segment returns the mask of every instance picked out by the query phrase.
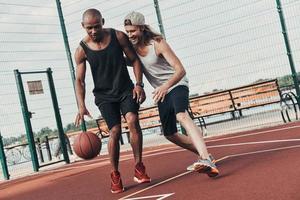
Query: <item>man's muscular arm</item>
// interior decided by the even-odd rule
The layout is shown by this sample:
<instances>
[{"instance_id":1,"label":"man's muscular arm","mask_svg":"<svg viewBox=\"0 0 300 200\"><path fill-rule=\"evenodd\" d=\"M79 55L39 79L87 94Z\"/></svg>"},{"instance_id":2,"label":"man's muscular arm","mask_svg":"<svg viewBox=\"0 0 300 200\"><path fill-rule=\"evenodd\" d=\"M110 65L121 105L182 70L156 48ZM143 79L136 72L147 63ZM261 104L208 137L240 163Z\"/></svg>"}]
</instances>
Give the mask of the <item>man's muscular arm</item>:
<instances>
[{"instance_id":1,"label":"man's muscular arm","mask_svg":"<svg viewBox=\"0 0 300 200\"><path fill-rule=\"evenodd\" d=\"M134 73L136 79L136 83L142 83L142 64L135 51L133 47L126 34L120 31L117 31L116 34L120 44L121 45L126 56L130 63L132 64ZM138 102L142 103L143 102L145 101L146 97L143 88L138 85L136 85L134 90L133 93L134 98L136 97Z\"/></svg>"},{"instance_id":2,"label":"man's muscular arm","mask_svg":"<svg viewBox=\"0 0 300 200\"><path fill-rule=\"evenodd\" d=\"M78 106L78 113L75 120L75 125L78 126L84 119L84 115L88 115L90 118L91 116L89 112L86 108L85 103L85 92L86 94L85 85L86 63L86 57L84 52L81 46L79 46L76 50L75 54L76 70L75 89Z\"/></svg>"}]
</instances>

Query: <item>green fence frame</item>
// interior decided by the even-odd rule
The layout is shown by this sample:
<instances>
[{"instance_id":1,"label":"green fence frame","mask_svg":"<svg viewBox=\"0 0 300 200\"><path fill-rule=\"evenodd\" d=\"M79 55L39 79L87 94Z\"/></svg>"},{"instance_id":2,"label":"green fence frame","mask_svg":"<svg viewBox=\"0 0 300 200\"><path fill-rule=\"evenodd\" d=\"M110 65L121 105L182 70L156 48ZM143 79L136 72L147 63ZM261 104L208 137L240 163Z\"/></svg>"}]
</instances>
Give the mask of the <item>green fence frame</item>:
<instances>
[{"instance_id":1,"label":"green fence frame","mask_svg":"<svg viewBox=\"0 0 300 200\"><path fill-rule=\"evenodd\" d=\"M32 159L33 169L35 172L39 170L40 167L46 166L54 163L47 164L43 165L40 165L38 161L37 152L35 146L35 142L31 124L30 117L32 113L28 110L28 106L25 93L22 79L22 75L27 74L31 74L46 73L47 75L49 87L50 90L53 107L55 114L56 121L58 132L60 142L62 149L64 160L67 164L70 163L69 157L67 151L67 150L62 123L58 105L57 97L56 95L54 83L52 75L52 70L48 67L46 71L38 71L20 72L18 69L14 70L17 86L20 102L22 110L23 118L26 130L26 134L30 151L30 154Z\"/></svg>"}]
</instances>

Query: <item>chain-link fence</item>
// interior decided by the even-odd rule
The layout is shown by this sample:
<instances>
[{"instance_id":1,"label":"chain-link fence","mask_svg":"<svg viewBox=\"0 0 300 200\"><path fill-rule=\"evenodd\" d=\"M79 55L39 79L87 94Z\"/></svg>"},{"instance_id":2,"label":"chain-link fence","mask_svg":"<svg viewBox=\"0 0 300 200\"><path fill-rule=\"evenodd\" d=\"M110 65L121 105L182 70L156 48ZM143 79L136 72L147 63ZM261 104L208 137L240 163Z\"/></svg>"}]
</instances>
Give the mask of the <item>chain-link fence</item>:
<instances>
[{"instance_id":1,"label":"chain-link fence","mask_svg":"<svg viewBox=\"0 0 300 200\"><path fill-rule=\"evenodd\" d=\"M187 72L190 88L190 94L194 96L223 91L267 80L277 79L281 92L291 91L295 93L291 73L291 65L288 57L277 6L277 0L213 0L209 1L195 0L176 1L172 0L158 0L166 38L168 42L182 62ZM50 66L53 71L53 75L63 126L66 133L76 130L73 123L77 109L69 63L64 44L63 36L57 10L57 1L39 0L0 2L0 79L1 83L0 96L0 128L4 143L9 170L14 176L25 175L31 171L30 163L24 156L27 140L25 136L26 132L24 124L13 70L28 71L44 70ZM154 2L145 0L116 0L110 1L96 0L62 0L61 4L71 53L73 55L85 33L81 26L82 13L89 8L98 8L105 19L105 27L110 27L124 31L123 24L123 19L126 14L133 10L141 12L145 15L147 23L157 30L159 29ZM243 110L243 118L233 121L230 113L205 117L208 135L221 134L243 130L263 127L284 123L281 114L282 106L280 103ZM39 76L33 76L27 78L24 82L32 115L33 130L37 137L55 137L56 127L51 101L47 95L29 95L27 83L31 81L44 80ZM299 71L300 57L300 13L300 2L296 0L286 0L281 2L285 20L292 56L296 71ZM93 84L90 72L87 69L86 86L86 104L94 118L98 118L100 114L94 103L94 98L92 94ZM144 144L149 145L165 142L159 131L155 130L144 131ZM151 97L152 88L146 81L145 90L148 97L144 105L146 107L153 104ZM28 163L29 170L24 171L24 165L17 165L22 162ZM97 126L92 120L88 124L88 128ZM291 121L296 119L296 115L290 114Z\"/></svg>"}]
</instances>

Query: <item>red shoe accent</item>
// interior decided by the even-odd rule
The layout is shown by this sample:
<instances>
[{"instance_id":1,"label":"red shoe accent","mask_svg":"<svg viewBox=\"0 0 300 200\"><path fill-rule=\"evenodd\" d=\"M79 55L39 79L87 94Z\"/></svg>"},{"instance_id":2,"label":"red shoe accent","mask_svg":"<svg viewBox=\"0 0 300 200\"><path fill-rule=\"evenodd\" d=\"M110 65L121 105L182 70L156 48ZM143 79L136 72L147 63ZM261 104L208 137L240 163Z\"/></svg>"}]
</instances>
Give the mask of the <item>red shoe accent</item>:
<instances>
[{"instance_id":1,"label":"red shoe accent","mask_svg":"<svg viewBox=\"0 0 300 200\"><path fill-rule=\"evenodd\" d=\"M216 168L212 168L210 167L206 170L205 170L204 174L205 173L210 177L215 177L219 175L219 170Z\"/></svg>"},{"instance_id":2,"label":"red shoe accent","mask_svg":"<svg viewBox=\"0 0 300 200\"><path fill-rule=\"evenodd\" d=\"M111 192L114 193L120 193L124 191L125 190L122 184L122 182L120 174L118 171L114 171L112 172L111 173Z\"/></svg>"},{"instance_id":3,"label":"red shoe accent","mask_svg":"<svg viewBox=\"0 0 300 200\"><path fill-rule=\"evenodd\" d=\"M138 183L148 183L152 180L151 179L146 173L145 167L142 162L140 163L138 163L135 167L134 181Z\"/></svg>"},{"instance_id":4,"label":"red shoe accent","mask_svg":"<svg viewBox=\"0 0 300 200\"><path fill-rule=\"evenodd\" d=\"M205 173L210 177L215 177L219 175L219 170L215 167L208 166L202 165L198 165L194 166L194 171L200 173Z\"/></svg>"}]
</instances>

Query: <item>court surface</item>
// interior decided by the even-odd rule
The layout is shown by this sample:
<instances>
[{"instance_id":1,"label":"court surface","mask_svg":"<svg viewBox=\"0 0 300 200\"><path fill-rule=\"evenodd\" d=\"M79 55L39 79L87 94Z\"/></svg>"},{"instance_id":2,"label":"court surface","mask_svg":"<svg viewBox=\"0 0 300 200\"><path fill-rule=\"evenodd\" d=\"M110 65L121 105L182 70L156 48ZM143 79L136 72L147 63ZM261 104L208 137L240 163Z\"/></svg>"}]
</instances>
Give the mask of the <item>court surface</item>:
<instances>
[{"instance_id":1,"label":"court surface","mask_svg":"<svg viewBox=\"0 0 300 200\"><path fill-rule=\"evenodd\" d=\"M89 161L80 161L52 170L40 172L34 175L10 181L5 181L0 184L0 200L52 200L56 199L75 200L113 200L162 199L196 200L200 199L211 200L219 199L226 200L238 199L247 200L300 200L299 188L300 184L300 122L274 127L215 137L207 138L206 143L210 152L218 160L217 165L220 171L220 176L211 179L205 174L186 171L186 167L197 159L196 155L171 144L148 148L144 149L144 162L147 172L152 179L151 183L138 185L133 181L134 165L131 152L125 152L121 153L120 170L126 191L120 194L110 194L110 164L107 156L101 156Z\"/></svg>"}]
</instances>

